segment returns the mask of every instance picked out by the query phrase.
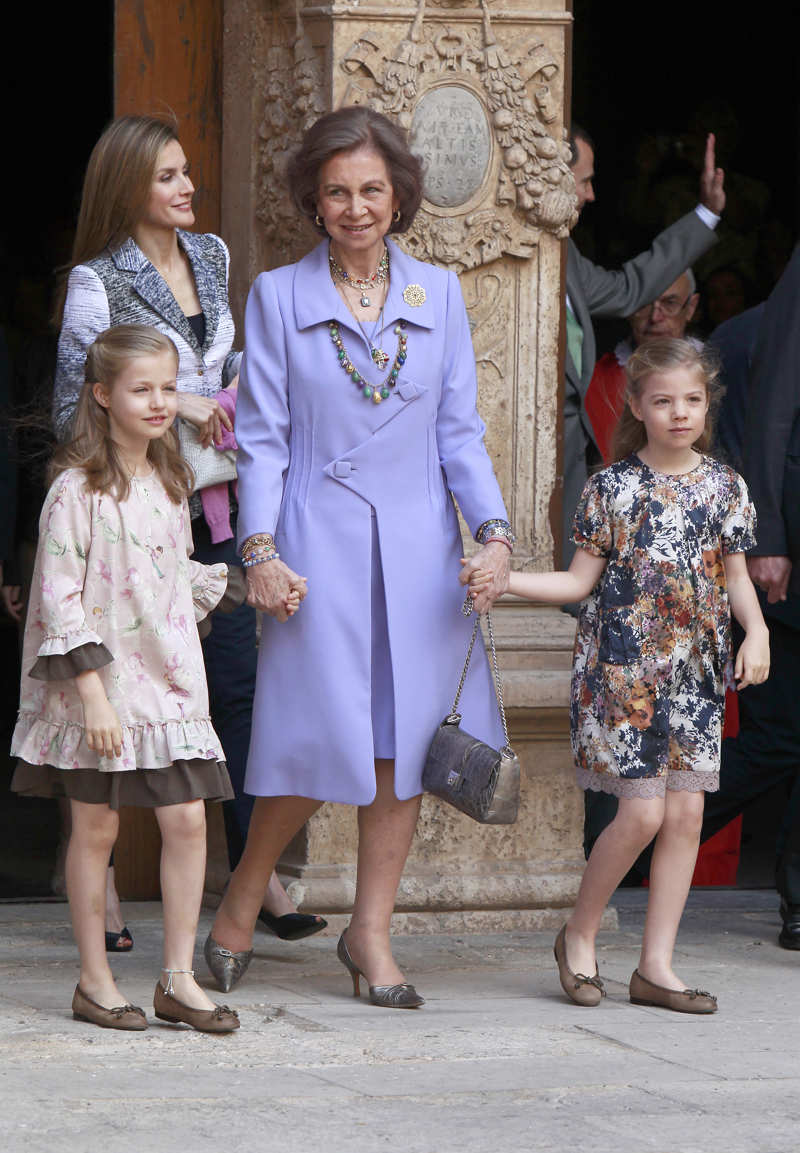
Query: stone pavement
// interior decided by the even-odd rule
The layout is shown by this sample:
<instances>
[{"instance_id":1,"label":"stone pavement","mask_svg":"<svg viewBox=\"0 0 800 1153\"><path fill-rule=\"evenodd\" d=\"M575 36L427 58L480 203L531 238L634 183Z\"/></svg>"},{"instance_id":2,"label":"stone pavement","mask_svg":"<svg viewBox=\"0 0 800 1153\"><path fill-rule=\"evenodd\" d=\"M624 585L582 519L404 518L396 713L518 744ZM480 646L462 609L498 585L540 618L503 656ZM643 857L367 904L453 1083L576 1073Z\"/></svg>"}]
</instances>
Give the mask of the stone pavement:
<instances>
[{"instance_id":1,"label":"stone pavement","mask_svg":"<svg viewBox=\"0 0 800 1153\"><path fill-rule=\"evenodd\" d=\"M323 935L293 945L259 933L256 956L245 982L225 999L241 1011L242 1029L231 1037L212 1037L154 1021L143 1034L123 1034L72 1021L69 1006L77 972L65 904L0 904L0 1149L5 1153L129 1153L380 1153L488 1153L586 1148L594 1153L795 1153L800 1147L800 955L777 948L777 898L773 892L693 892L680 936L677 969L690 982L719 994L720 1012L705 1019L634 1006L627 1001L627 982L636 959L646 893L628 890L618 893L619 929L602 934L599 962L609 995L597 1009L579 1009L563 999L554 969L551 932L397 937L396 956L428 1000L421 1011L385 1011L351 999L349 977L335 958L335 936ZM114 963L121 986L150 1013L159 960L159 907L152 903L125 906L136 949Z\"/></svg>"}]
</instances>

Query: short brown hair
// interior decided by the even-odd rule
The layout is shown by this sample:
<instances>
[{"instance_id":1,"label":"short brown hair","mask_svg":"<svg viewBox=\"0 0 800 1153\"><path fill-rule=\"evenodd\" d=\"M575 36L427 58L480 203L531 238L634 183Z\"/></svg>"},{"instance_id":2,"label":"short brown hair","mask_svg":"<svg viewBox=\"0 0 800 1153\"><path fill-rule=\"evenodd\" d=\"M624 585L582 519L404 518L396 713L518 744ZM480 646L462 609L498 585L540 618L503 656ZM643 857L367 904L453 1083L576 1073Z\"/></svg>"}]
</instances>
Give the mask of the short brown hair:
<instances>
[{"instance_id":1,"label":"short brown hair","mask_svg":"<svg viewBox=\"0 0 800 1153\"><path fill-rule=\"evenodd\" d=\"M130 475L111 436L109 414L94 396L93 385L101 382L109 388L128 363L135 358L167 353L174 357L177 373L178 353L173 341L165 334L150 326L132 324L115 326L100 333L88 350L85 371L85 381L77 405L71 440L57 449L50 464L50 480L67 468L79 468L85 471L89 490L113 494L120 501L127 499L130 487ZM174 426L148 445L148 457L173 503L179 503L192 492L194 484L192 471L181 455Z\"/></svg>"},{"instance_id":2,"label":"short brown hair","mask_svg":"<svg viewBox=\"0 0 800 1153\"><path fill-rule=\"evenodd\" d=\"M647 442L647 434L643 423L634 416L629 403L629 397L640 398L645 382L650 376L679 368L685 368L697 371L710 402L703 431L692 447L701 452L706 452L711 444L713 428L713 413L716 406L716 386L720 370L720 360L715 350L709 345L697 347L692 341L680 338L661 337L643 342L632 354L625 365L627 383L624 409L615 428L612 443L612 459L617 462L644 448Z\"/></svg>"},{"instance_id":3,"label":"short brown hair","mask_svg":"<svg viewBox=\"0 0 800 1153\"><path fill-rule=\"evenodd\" d=\"M372 148L381 155L386 164L393 190L398 199L399 219L391 224L388 232L401 233L410 228L424 194L421 160L410 152L405 134L401 128L387 117L366 106L348 106L322 116L304 134L300 147L290 160L287 171L290 194L299 212L311 221L318 232L325 235L325 229L315 223L320 169L336 153L353 151L365 147Z\"/></svg>"}]
</instances>

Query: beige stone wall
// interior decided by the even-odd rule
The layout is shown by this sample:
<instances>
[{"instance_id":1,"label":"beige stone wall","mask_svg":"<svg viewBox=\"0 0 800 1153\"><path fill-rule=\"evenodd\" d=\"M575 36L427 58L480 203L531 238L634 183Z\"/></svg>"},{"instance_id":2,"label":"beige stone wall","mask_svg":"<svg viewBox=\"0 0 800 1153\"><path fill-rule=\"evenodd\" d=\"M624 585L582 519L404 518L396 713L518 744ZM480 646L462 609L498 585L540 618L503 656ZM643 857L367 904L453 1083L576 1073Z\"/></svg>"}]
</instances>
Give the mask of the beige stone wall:
<instances>
[{"instance_id":1,"label":"beige stone wall","mask_svg":"<svg viewBox=\"0 0 800 1153\"><path fill-rule=\"evenodd\" d=\"M550 568L554 551L549 518L557 464L557 407L563 240L575 220L575 198L563 128L565 57L570 17L566 0L434 0L296 5L280 0L227 0L225 7L223 184L223 231L232 251L232 302L239 317L248 285L260 270L299 258L316 240L288 203L283 178L285 164L305 128L327 109L349 103L368 103L406 126L426 159L426 197L412 231L400 241L413 255L458 271L469 313L478 368L480 409L487 426L487 441L519 540L514 564L528 568ZM427 797L399 899L408 926L462 922L466 913L484 923L539 924L573 899L581 866L582 797L573 784L566 715L573 620L556 612L516 603L499 606L496 617L514 743L524 765L521 820L511 828L483 828ZM345 911L354 892L355 813L327 805L291 845L283 862L295 897L308 908Z\"/></svg>"}]
</instances>

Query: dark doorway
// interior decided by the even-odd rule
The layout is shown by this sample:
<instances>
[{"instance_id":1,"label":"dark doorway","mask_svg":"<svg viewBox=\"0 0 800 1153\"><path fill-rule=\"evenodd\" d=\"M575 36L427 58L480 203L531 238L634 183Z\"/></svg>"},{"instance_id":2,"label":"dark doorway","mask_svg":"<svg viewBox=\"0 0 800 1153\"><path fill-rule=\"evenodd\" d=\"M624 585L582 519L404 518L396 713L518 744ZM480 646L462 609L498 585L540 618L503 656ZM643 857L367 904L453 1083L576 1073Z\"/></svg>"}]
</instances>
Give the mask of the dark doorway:
<instances>
[{"instance_id":1,"label":"dark doorway","mask_svg":"<svg viewBox=\"0 0 800 1153\"><path fill-rule=\"evenodd\" d=\"M14 35L4 37L2 71L7 97L3 132L5 184L4 210L0 216L0 247L3 275L0 291L0 325L7 354L4 377L14 416L23 422L16 428L19 456L17 472L18 512L14 562L19 580L29 571L44 480L47 434L42 426L49 410L56 336L49 322L55 269L68 261L86 161L96 138L112 115L113 3L93 1L79 6L39 7L22 5L15 10ZM8 750L15 719L19 682L19 629L4 613L0 618L0 898L50 896L59 836L59 813L54 802L18 798L8 790L13 769Z\"/></svg>"}]
</instances>

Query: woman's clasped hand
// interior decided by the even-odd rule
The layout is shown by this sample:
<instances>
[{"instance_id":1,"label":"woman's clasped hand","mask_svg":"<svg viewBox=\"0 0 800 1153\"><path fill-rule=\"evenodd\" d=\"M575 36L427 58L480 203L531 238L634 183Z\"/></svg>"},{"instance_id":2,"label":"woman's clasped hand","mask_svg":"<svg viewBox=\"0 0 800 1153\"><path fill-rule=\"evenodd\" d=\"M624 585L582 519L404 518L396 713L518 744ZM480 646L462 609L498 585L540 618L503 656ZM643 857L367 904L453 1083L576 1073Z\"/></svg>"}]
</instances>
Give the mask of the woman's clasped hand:
<instances>
[{"instance_id":1,"label":"woman's clasped hand","mask_svg":"<svg viewBox=\"0 0 800 1153\"><path fill-rule=\"evenodd\" d=\"M279 559L257 564L249 569L247 575L247 603L255 608L268 614L283 623L296 613L307 593L307 585L306 578L298 575Z\"/></svg>"}]
</instances>

